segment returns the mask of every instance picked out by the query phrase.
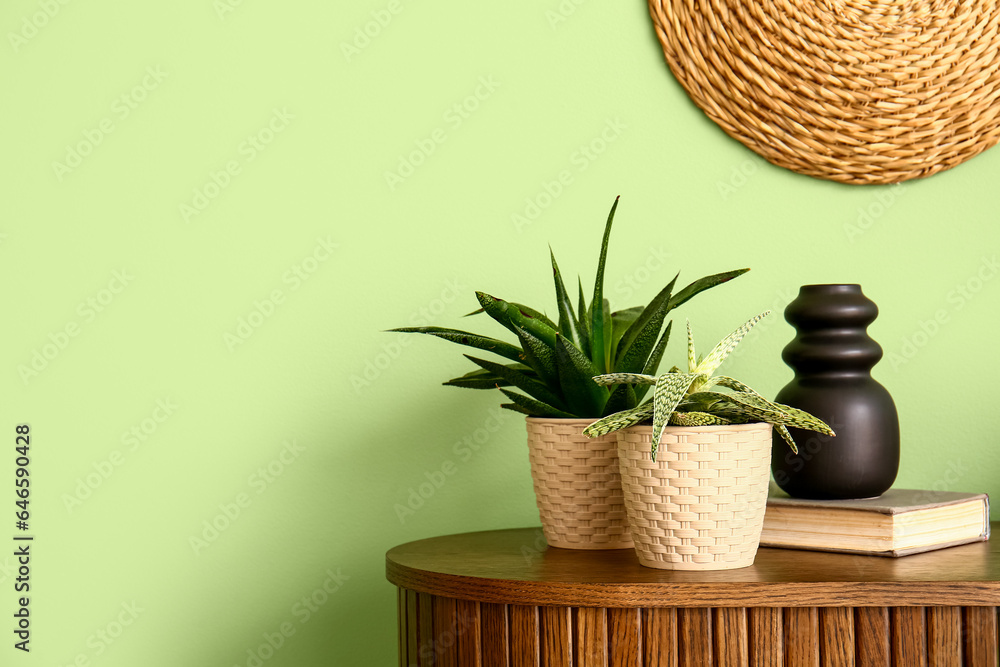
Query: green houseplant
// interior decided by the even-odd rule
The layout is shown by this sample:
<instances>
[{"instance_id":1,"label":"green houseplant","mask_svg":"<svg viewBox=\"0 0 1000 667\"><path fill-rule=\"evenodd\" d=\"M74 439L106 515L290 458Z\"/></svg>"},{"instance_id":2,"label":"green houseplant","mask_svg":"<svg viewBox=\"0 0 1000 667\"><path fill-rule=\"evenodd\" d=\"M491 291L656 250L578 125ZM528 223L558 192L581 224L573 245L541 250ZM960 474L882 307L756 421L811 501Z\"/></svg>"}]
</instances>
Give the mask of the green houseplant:
<instances>
[{"instance_id":1,"label":"green houseplant","mask_svg":"<svg viewBox=\"0 0 1000 667\"><path fill-rule=\"evenodd\" d=\"M646 305L613 310L604 293L604 278L610 234L619 201L616 197L606 221L591 300L588 304L580 279L576 304L571 300L553 252L549 251L556 298L554 321L536 309L480 292L475 293L481 308L474 313L485 313L516 337L516 343L461 330L432 326L399 328L391 331L427 334L498 356L502 362L464 355L479 368L443 383L450 386L501 391L508 401L501 406L526 415L530 462L543 529L550 545L571 548L626 548L634 546L628 533L619 480L615 436L593 439L582 435L583 428L597 418L638 407L649 387L626 384L613 388L593 382L595 374L653 374L658 368L670 335L670 322L664 326L668 313L702 292L747 272L746 268L703 277L674 292L677 275Z\"/></svg>"},{"instance_id":2,"label":"green houseplant","mask_svg":"<svg viewBox=\"0 0 1000 667\"><path fill-rule=\"evenodd\" d=\"M720 342L704 357L697 356L689 322L688 335L687 373L675 367L659 377L641 374L607 374L594 378L601 385L636 384L653 388L652 401L596 420L583 431L589 437L603 437L617 431L621 481L630 529L641 564L661 569L728 569L752 565L758 546L766 503L773 427L795 452L796 446L787 426L835 435L827 424L807 412L768 400L741 381L714 373L747 334L770 310L754 317Z\"/></svg>"}]
</instances>

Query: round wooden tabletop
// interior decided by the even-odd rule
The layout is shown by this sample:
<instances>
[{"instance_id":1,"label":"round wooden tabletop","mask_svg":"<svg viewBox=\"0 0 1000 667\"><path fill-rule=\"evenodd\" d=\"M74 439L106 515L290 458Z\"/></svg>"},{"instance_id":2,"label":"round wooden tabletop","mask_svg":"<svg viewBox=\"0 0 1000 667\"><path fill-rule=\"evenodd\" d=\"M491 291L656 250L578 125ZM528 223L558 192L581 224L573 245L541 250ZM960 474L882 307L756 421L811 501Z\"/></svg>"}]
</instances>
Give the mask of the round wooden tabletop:
<instances>
[{"instance_id":1,"label":"round wooden tabletop","mask_svg":"<svg viewBox=\"0 0 1000 667\"><path fill-rule=\"evenodd\" d=\"M449 535L416 541L395 547L386 553L387 579L401 588L452 598L504 604L611 607L710 606L714 607L886 606L925 605L1000 606L1000 550L992 540L896 558L778 549L760 549L753 566L734 570L695 572L658 570L641 566L633 550L573 550L548 547L539 527Z\"/></svg>"}]
</instances>

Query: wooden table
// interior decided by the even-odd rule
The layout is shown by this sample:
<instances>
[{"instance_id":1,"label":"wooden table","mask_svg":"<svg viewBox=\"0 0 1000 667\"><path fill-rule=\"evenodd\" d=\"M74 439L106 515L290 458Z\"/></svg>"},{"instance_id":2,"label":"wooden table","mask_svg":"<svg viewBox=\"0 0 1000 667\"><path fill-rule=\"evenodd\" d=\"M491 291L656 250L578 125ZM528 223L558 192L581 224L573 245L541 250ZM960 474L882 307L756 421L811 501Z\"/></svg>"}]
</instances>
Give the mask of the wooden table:
<instances>
[{"instance_id":1,"label":"wooden table","mask_svg":"<svg viewBox=\"0 0 1000 667\"><path fill-rule=\"evenodd\" d=\"M897 559L778 549L760 549L753 567L711 572L674 572L641 567L632 550L580 551L547 547L540 528L471 533L426 539L398 546L386 553L387 579L397 586L400 666L453 665L464 667L648 666L704 667L712 665L877 665L882 666L997 665L1000 592L1000 548L996 539Z\"/></svg>"}]
</instances>

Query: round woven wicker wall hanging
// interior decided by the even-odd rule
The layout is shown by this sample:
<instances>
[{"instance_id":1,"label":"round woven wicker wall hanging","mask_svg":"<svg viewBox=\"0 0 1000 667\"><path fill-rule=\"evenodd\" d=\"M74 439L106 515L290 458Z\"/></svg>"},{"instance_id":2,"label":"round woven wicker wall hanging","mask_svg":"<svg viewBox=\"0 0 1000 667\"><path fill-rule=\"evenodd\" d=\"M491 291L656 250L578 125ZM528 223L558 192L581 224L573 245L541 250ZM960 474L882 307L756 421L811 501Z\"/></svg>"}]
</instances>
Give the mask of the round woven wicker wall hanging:
<instances>
[{"instance_id":1,"label":"round woven wicker wall hanging","mask_svg":"<svg viewBox=\"0 0 1000 667\"><path fill-rule=\"evenodd\" d=\"M927 176L959 164L998 143L1000 131L1000 0L648 0L656 31L671 70L696 104L724 131L772 163L809 176L852 184L893 183Z\"/></svg>"}]
</instances>

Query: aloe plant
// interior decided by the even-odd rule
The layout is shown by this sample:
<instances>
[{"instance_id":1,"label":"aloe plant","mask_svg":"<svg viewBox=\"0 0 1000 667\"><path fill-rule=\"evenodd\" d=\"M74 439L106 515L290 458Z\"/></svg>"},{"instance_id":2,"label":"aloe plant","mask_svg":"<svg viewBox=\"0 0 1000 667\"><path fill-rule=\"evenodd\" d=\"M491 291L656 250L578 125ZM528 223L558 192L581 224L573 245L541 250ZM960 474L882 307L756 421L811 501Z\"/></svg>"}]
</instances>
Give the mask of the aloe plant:
<instances>
[{"instance_id":1,"label":"aloe plant","mask_svg":"<svg viewBox=\"0 0 1000 667\"><path fill-rule=\"evenodd\" d=\"M653 399L647 403L611 414L589 425L583 432L591 438L652 420L653 432L651 458L655 461L662 431L665 425L691 426L737 424L756 422L771 423L796 454L798 449L787 426L815 431L831 436L836 435L825 422L802 410L768 400L747 385L730 377L713 375L718 368L751 329L771 311L766 311L751 319L720 342L704 357L697 357L690 322L688 322L687 372L682 372L676 366L667 373L656 377L650 374L618 373L604 374L594 378L596 383L605 386L653 386Z\"/></svg>"},{"instance_id":2,"label":"aloe plant","mask_svg":"<svg viewBox=\"0 0 1000 667\"><path fill-rule=\"evenodd\" d=\"M604 296L604 276L610 234L618 202L616 197L608 216L601 245L593 293L589 305L585 298L582 281L578 280L579 293L575 306L569 295L553 252L550 256L556 297L556 321L533 308L476 291L481 309L469 314L485 313L516 336L517 344L460 330L431 326L399 328L390 331L427 334L494 354L504 359L506 363L465 355L478 369L448 381L444 385L477 389L498 389L511 401L501 406L530 416L595 418L635 407L644 397L649 387L625 385L612 388L593 382L594 375L617 374L651 374L656 372L669 339L671 324L664 325L668 313L703 291L728 281L747 271L743 269L708 276L695 281L674 294L677 275L645 306L632 307L612 312L609 301Z\"/></svg>"}]
</instances>

